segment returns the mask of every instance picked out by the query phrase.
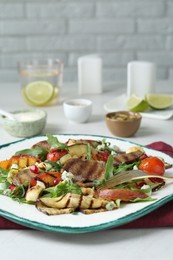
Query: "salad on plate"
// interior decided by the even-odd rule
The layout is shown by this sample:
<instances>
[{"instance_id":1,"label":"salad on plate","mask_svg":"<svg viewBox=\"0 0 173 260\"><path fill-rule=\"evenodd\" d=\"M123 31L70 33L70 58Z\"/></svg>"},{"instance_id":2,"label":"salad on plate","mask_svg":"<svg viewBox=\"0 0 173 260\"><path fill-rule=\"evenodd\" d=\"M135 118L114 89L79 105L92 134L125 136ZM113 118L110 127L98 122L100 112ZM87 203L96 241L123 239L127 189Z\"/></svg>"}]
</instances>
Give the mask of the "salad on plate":
<instances>
[{"instance_id":1,"label":"salad on plate","mask_svg":"<svg viewBox=\"0 0 173 260\"><path fill-rule=\"evenodd\" d=\"M124 151L119 147L113 145L105 139L99 140L69 138L64 142L59 141L57 137L47 133L46 139L33 144L32 147L17 151L9 158L0 161L0 195L7 196L20 203L26 203L34 205L39 211L49 216L73 213L92 214L100 212L111 211L121 208L122 204L153 201L152 194L157 190L164 188L165 182L162 178L168 168L173 166L160 157L147 154L141 146L132 146ZM143 179L116 183L110 188L104 188L104 184L111 180L112 177L117 176L123 172L129 173L131 170L135 171L139 170L147 174ZM155 177L150 178L150 174L154 175Z\"/></svg>"}]
</instances>

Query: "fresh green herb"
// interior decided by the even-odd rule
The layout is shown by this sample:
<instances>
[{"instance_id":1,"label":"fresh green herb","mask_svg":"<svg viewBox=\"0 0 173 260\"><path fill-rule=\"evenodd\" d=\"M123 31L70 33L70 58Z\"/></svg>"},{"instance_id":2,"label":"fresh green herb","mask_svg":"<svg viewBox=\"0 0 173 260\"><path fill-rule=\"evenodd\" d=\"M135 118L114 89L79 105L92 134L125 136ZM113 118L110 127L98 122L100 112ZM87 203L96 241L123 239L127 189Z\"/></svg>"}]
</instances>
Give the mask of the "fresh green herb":
<instances>
[{"instance_id":1,"label":"fresh green herb","mask_svg":"<svg viewBox=\"0 0 173 260\"><path fill-rule=\"evenodd\" d=\"M5 169L1 168L0 169L0 183L4 183L6 181L8 174L9 171Z\"/></svg>"},{"instance_id":2,"label":"fresh green herb","mask_svg":"<svg viewBox=\"0 0 173 260\"><path fill-rule=\"evenodd\" d=\"M66 144L59 142L59 140L57 138L50 134L46 134L46 135L48 139L49 140L47 140L51 148L52 149L57 148L61 150L64 149L68 149L68 146Z\"/></svg>"},{"instance_id":3,"label":"fresh green herb","mask_svg":"<svg viewBox=\"0 0 173 260\"><path fill-rule=\"evenodd\" d=\"M31 149L27 149L21 150L16 152L15 155L28 154L28 155L37 156L43 161L45 160L48 152L47 150L42 148L38 146L35 146L37 147Z\"/></svg>"},{"instance_id":4,"label":"fresh green herb","mask_svg":"<svg viewBox=\"0 0 173 260\"><path fill-rule=\"evenodd\" d=\"M130 164L122 163L119 165L117 166L119 167L114 167L113 174L114 172L114 176L115 175L124 171L131 170L135 167L139 167L138 166L140 162L134 162Z\"/></svg>"},{"instance_id":5,"label":"fresh green herb","mask_svg":"<svg viewBox=\"0 0 173 260\"><path fill-rule=\"evenodd\" d=\"M19 199L19 200L24 198L26 192L25 188L26 189L25 185L23 184L20 185L15 187L11 192L11 193L10 197L14 199Z\"/></svg>"},{"instance_id":6,"label":"fresh green herb","mask_svg":"<svg viewBox=\"0 0 173 260\"><path fill-rule=\"evenodd\" d=\"M53 198L58 197L62 195L64 195L68 193L82 194L81 188L77 185L73 183L69 182L61 181L63 182L61 182L55 186L54 187L50 187L44 190L47 194L46 193L45 197L51 197Z\"/></svg>"},{"instance_id":7,"label":"fresh green herb","mask_svg":"<svg viewBox=\"0 0 173 260\"><path fill-rule=\"evenodd\" d=\"M49 160L45 160L45 163L47 163L51 165L53 167L49 168L50 169L46 171L55 171L60 172L62 168L62 165L58 162L53 162Z\"/></svg>"},{"instance_id":8,"label":"fresh green herb","mask_svg":"<svg viewBox=\"0 0 173 260\"><path fill-rule=\"evenodd\" d=\"M137 202L148 202L156 200L155 198L148 197L146 198L137 198L133 200L131 200L129 201L134 203Z\"/></svg>"},{"instance_id":9,"label":"fresh green herb","mask_svg":"<svg viewBox=\"0 0 173 260\"><path fill-rule=\"evenodd\" d=\"M113 177L113 163L114 159L112 155L109 155L108 159L106 163L105 170L105 178L106 180L112 177Z\"/></svg>"},{"instance_id":10,"label":"fresh green herb","mask_svg":"<svg viewBox=\"0 0 173 260\"><path fill-rule=\"evenodd\" d=\"M90 144L87 144L87 159L90 160L91 160L91 148Z\"/></svg>"},{"instance_id":11,"label":"fresh green herb","mask_svg":"<svg viewBox=\"0 0 173 260\"><path fill-rule=\"evenodd\" d=\"M18 186L17 186L12 190L9 189L10 183L5 183L7 184L3 187L4 188L0 190L0 194L3 195L7 196L11 198L16 201L23 203L26 203L25 196L26 192L26 188L24 184L22 184Z\"/></svg>"}]
</instances>

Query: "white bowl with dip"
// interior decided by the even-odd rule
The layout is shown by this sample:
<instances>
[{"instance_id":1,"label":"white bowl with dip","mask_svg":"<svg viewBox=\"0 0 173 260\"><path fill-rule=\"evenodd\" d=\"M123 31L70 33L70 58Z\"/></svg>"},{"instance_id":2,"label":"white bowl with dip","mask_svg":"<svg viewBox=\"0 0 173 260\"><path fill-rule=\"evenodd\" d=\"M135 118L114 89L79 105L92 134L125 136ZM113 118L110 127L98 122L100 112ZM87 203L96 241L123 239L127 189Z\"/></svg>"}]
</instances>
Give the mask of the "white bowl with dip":
<instances>
[{"instance_id":1,"label":"white bowl with dip","mask_svg":"<svg viewBox=\"0 0 173 260\"><path fill-rule=\"evenodd\" d=\"M78 98L80 99L70 99L64 102L63 105L64 113L66 117L70 122L77 123L86 123L89 119L92 113L92 101L87 99L82 99Z\"/></svg>"},{"instance_id":2,"label":"white bowl with dip","mask_svg":"<svg viewBox=\"0 0 173 260\"><path fill-rule=\"evenodd\" d=\"M45 111L38 109L28 109L24 110L20 110L12 112L10 113L14 115L15 119L13 120L3 116L0 117L0 121L2 124L5 130L11 135L15 137L22 137L22 138L34 136L40 134L44 128L45 127L47 115Z\"/></svg>"}]
</instances>

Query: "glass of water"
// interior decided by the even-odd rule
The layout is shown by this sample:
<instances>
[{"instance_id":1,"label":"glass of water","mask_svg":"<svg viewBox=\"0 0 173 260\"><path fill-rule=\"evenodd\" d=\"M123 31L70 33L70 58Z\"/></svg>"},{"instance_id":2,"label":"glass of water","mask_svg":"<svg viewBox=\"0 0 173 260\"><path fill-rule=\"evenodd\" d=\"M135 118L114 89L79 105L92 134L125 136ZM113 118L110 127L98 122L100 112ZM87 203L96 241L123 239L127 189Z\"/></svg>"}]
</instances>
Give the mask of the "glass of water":
<instances>
[{"instance_id":1,"label":"glass of water","mask_svg":"<svg viewBox=\"0 0 173 260\"><path fill-rule=\"evenodd\" d=\"M21 84L22 92L24 99L29 105L38 106L43 106L52 105L58 103L60 96L60 91L62 87L63 81L63 62L58 59L42 59L44 60L32 59L34 60L20 62L18 67L20 80Z\"/></svg>"}]
</instances>

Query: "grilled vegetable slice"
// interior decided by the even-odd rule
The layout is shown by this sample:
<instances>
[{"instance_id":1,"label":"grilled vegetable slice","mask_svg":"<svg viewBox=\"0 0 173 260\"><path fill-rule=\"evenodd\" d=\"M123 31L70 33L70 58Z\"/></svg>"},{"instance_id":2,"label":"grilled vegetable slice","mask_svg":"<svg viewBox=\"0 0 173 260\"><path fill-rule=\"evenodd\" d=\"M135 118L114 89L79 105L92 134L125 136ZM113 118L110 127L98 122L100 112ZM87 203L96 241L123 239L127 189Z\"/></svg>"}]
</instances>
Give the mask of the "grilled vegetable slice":
<instances>
[{"instance_id":1,"label":"grilled vegetable slice","mask_svg":"<svg viewBox=\"0 0 173 260\"><path fill-rule=\"evenodd\" d=\"M56 208L46 207L41 201L37 201L36 204L35 203L37 209L43 213L47 215L55 215L68 214L74 212L74 208L56 209L58 208Z\"/></svg>"},{"instance_id":2,"label":"grilled vegetable slice","mask_svg":"<svg viewBox=\"0 0 173 260\"><path fill-rule=\"evenodd\" d=\"M75 144L68 147L68 151L71 156L74 157L74 156L79 157L86 157L87 153L87 144L86 144L78 143L80 144Z\"/></svg>"},{"instance_id":3,"label":"grilled vegetable slice","mask_svg":"<svg viewBox=\"0 0 173 260\"><path fill-rule=\"evenodd\" d=\"M23 154L21 155L16 155L11 157L10 162L11 160L11 164L10 167L12 164L16 164L20 167L18 168L24 168L32 165L39 161L37 157L31 155L27 155Z\"/></svg>"},{"instance_id":4,"label":"grilled vegetable slice","mask_svg":"<svg viewBox=\"0 0 173 260\"><path fill-rule=\"evenodd\" d=\"M68 160L72 158L70 154L66 154L60 158L60 161L61 165L64 165Z\"/></svg>"},{"instance_id":5,"label":"grilled vegetable slice","mask_svg":"<svg viewBox=\"0 0 173 260\"><path fill-rule=\"evenodd\" d=\"M65 208L84 209L96 209L103 208L105 209L107 205L110 201L100 198L95 198L88 196L81 195L77 194L68 193L64 195L56 198L52 198L42 197L40 199L41 202L48 207L56 208L61 209ZM113 201L114 208L117 208L116 204Z\"/></svg>"},{"instance_id":6,"label":"grilled vegetable slice","mask_svg":"<svg viewBox=\"0 0 173 260\"><path fill-rule=\"evenodd\" d=\"M37 185L34 186L28 189L25 196L26 201L31 202L36 202L39 197L41 193L44 189L45 187L44 183L42 183L38 181L37 180Z\"/></svg>"},{"instance_id":7,"label":"grilled vegetable slice","mask_svg":"<svg viewBox=\"0 0 173 260\"><path fill-rule=\"evenodd\" d=\"M59 172L49 172L45 173L46 172L39 174L36 176L36 179L42 181L45 185L46 187L50 187L54 186L55 182L55 181L58 177L60 181L61 179L61 173Z\"/></svg>"}]
</instances>

